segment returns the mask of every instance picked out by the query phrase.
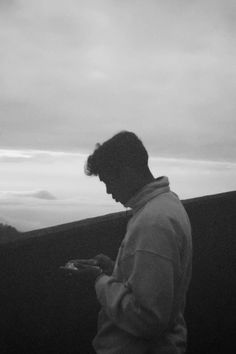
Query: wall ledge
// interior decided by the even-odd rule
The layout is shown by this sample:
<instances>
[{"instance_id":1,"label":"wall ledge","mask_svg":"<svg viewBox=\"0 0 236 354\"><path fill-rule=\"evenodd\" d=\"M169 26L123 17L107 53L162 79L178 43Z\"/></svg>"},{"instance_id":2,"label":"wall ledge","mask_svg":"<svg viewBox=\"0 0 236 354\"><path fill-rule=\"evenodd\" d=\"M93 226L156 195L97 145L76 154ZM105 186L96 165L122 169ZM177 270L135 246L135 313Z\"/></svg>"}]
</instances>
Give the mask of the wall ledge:
<instances>
[{"instance_id":1,"label":"wall ledge","mask_svg":"<svg viewBox=\"0 0 236 354\"><path fill-rule=\"evenodd\" d=\"M56 234L66 231L74 230L81 227L85 227L88 225L93 225L116 220L121 218L126 218L131 216L131 209L126 211L116 212L94 217L83 219L76 221L57 225L53 226L30 231L25 232L21 232L17 234L15 239L11 239L7 241L0 243L0 246L13 246L17 247L18 245L34 238L35 239L39 240L40 238L51 237L51 236L56 237ZM202 203L214 201L218 199L229 199L236 196L236 191L230 191L228 192L220 193L212 195L208 195L189 199L182 200L184 206L188 206L192 204L198 205Z\"/></svg>"}]
</instances>

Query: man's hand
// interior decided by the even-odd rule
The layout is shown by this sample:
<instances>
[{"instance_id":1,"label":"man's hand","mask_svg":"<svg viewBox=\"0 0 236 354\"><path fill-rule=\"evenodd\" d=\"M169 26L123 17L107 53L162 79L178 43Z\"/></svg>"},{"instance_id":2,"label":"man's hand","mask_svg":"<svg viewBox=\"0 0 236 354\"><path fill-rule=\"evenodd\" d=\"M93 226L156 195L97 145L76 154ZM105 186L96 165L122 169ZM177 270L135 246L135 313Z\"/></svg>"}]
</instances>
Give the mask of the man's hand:
<instances>
[{"instance_id":1,"label":"man's hand","mask_svg":"<svg viewBox=\"0 0 236 354\"><path fill-rule=\"evenodd\" d=\"M103 254L100 254L96 256L95 255L94 259L96 263L102 270L105 274L110 275L113 273L114 266L115 262L109 257Z\"/></svg>"},{"instance_id":2,"label":"man's hand","mask_svg":"<svg viewBox=\"0 0 236 354\"><path fill-rule=\"evenodd\" d=\"M73 275L78 277L81 273L84 274L88 275L88 277L93 279L94 280L100 275L104 272L102 270L97 264L97 262L92 259L74 259L76 260L71 260L65 264L65 266L59 268L65 273L65 274L71 276Z\"/></svg>"},{"instance_id":3,"label":"man's hand","mask_svg":"<svg viewBox=\"0 0 236 354\"><path fill-rule=\"evenodd\" d=\"M71 260L65 264L65 266L59 268L67 275L73 276L72 275L78 276L82 273L88 275L88 277L92 277L95 280L98 276L102 274L111 275L113 271L114 265L114 261L113 261L107 256L103 254L100 254L91 259L77 259Z\"/></svg>"}]
</instances>

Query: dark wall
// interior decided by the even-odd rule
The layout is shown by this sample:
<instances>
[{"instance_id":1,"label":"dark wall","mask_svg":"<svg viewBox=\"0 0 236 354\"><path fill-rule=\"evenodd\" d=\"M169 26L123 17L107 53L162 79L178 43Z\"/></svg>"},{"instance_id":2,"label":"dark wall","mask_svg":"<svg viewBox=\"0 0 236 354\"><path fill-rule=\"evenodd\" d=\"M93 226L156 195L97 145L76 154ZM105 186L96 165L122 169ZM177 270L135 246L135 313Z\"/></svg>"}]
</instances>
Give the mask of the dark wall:
<instances>
[{"instance_id":1,"label":"dark wall","mask_svg":"<svg viewBox=\"0 0 236 354\"><path fill-rule=\"evenodd\" d=\"M189 330L189 353L230 353L235 346L236 314L236 208L236 192L197 199L184 203L191 220L193 231L193 245L194 249L193 258L193 269L192 280L188 295L186 314Z\"/></svg>"},{"instance_id":2,"label":"dark wall","mask_svg":"<svg viewBox=\"0 0 236 354\"><path fill-rule=\"evenodd\" d=\"M120 242L123 237L130 214L118 213L91 219L23 234L18 241L6 243L0 247L0 273L1 279L0 302L0 319L1 353L61 353L65 354L82 353L93 353L90 343L96 332L96 323L99 306L96 300L93 281L82 276L78 279L63 276L57 269L69 259L92 257L101 252L115 258ZM235 316L236 280L236 243L235 238L236 232L236 192L183 201L192 223L194 252L193 263L193 276L187 299L186 315L189 331L189 354L212 353L226 353L234 342L234 334L236 326Z\"/></svg>"}]
</instances>

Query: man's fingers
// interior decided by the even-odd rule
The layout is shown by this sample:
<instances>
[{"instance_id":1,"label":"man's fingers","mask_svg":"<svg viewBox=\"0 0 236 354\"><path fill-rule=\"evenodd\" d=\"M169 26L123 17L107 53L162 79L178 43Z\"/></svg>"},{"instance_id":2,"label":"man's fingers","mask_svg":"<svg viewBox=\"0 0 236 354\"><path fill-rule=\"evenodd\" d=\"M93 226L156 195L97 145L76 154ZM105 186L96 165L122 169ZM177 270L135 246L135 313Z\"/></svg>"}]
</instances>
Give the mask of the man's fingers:
<instances>
[{"instance_id":1,"label":"man's fingers","mask_svg":"<svg viewBox=\"0 0 236 354\"><path fill-rule=\"evenodd\" d=\"M99 254L95 256L94 259L101 260L108 259L109 257L103 254Z\"/></svg>"},{"instance_id":2,"label":"man's fingers","mask_svg":"<svg viewBox=\"0 0 236 354\"><path fill-rule=\"evenodd\" d=\"M66 263L66 266L74 265L75 267L92 266L97 266L98 264L97 260L93 259L73 259L75 260L70 260L70 261Z\"/></svg>"},{"instance_id":3,"label":"man's fingers","mask_svg":"<svg viewBox=\"0 0 236 354\"><path fill-rule=\"evenodd\" d=\"M75 266L79 265L77 266L82 265L87 265L96 266L98 263L96 259L78 259L72 262L76 265Z\"/></svg>"}]
</instances>

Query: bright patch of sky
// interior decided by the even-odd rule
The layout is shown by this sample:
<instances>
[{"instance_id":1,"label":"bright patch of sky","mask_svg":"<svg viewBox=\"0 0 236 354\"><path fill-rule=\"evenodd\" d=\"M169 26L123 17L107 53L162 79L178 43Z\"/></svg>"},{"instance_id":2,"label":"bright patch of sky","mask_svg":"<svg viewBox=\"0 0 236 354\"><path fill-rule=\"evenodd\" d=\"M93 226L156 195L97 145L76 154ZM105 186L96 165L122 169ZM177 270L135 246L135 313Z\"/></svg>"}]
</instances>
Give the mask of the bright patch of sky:
<instances>
[{"instance_id":1,"label":"bright patch of sky","mask_svg":"<svg viewBox=\"0 0 236 354\"><path fill-rule=\"evenodd\" d=\"M87 156L86 154L29 150L14 151L8 150L0 150L0 167L1 171L0 192L0 222L7 223L23 231L32 230L110 213L125 210L122 205L113 201L110 195L106 195L105 185L96 177L89 177L84 174L84 166ZM167 175L170 181L171 189L177 193L181 199L184 199L234 190L236 177L236 163L166 158L155 158L151 157L149 163L154 176Z\"/></svg>"}]
</instances>

